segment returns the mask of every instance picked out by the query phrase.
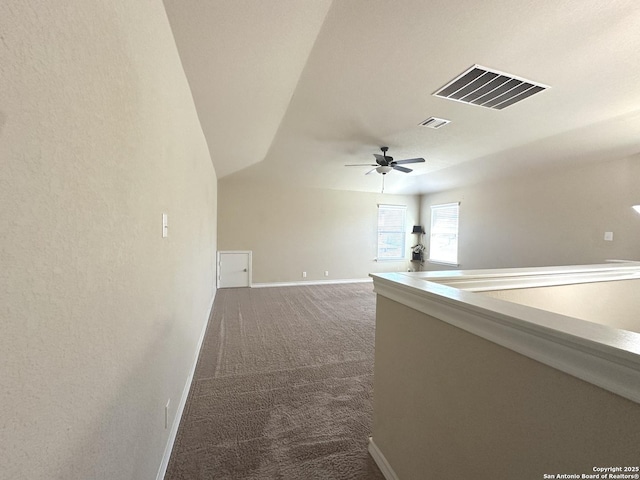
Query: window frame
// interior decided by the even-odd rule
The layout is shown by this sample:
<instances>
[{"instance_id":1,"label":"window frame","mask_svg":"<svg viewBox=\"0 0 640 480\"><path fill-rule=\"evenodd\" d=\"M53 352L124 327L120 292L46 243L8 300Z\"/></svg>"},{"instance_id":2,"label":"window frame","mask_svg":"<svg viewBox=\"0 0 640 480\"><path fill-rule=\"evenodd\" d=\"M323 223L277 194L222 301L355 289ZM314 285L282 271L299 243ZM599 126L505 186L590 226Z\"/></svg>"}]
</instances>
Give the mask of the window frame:
<instances>
[{"instance_id":1,"label":"window frame","mask_svg":"<svg viewBox=\"0 0 640 480\"><path fill-rule=\"evenodd\" d=\"M380 262L406 261L407 257L406 247L407 235L406 227L407 223L407 205L378 204L376 234L376 260ZM381 235L385 234L402 235L401 248L400 250L401 256L397 257L389 257L381 256ZM381 223L380 225L381 213L384 210L395 210L402 211L402 225L395 229L381 230Z\"/></svg>"},{"instance_id":2,"label":"window frame","mask_svg":"<svg viewBox=\"0 0 640 480\"><path fill-rule=\"evenodd\" d=\"M429 244L429 249L428 262L450 266L459 266L459 229L460 207L460 202L452 202L454 203L439 204L430 206L430 212L431 216L430 221ZM434 237L435 235L446 236L455 235L455 259L453 260L449 257L447 258L438 256L434 258L434 243L436 243ZM434 232L434 230L442 230L442 228L434 228L434 222L437 218L437 214L434 214L434 212L450 209L455 207L455 233L449 233L442 231L438 231Z\"/></svg>"}]
</instances>

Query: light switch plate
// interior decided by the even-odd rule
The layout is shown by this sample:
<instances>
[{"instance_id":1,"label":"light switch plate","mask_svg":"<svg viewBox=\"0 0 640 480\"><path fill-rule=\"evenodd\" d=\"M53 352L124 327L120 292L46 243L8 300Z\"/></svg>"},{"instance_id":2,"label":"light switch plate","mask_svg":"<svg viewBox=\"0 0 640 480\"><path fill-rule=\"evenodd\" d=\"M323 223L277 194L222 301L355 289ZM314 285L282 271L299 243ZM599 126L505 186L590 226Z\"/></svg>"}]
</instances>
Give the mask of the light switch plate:
<instances>
[{"instance_id":1,"label":"light switch plate","mask_svg":"<svg viewBox=\"0 0 640 480\"><path fill-rule=\"evenodd\" d=\"M163 213L162 218L162 237L165 238L168 236L168 215L165 213Z\"/></svg>"},{"instance_id":2,"label":"light switch plate","mask_svg":"<svg viewBox=\"0 0 640 480\"><path fill-rule=\"evenodd\" d=\"M613 241L613 232L605 232L604 235L604 240L607 241Z\"/></svg>"}]
</instances>

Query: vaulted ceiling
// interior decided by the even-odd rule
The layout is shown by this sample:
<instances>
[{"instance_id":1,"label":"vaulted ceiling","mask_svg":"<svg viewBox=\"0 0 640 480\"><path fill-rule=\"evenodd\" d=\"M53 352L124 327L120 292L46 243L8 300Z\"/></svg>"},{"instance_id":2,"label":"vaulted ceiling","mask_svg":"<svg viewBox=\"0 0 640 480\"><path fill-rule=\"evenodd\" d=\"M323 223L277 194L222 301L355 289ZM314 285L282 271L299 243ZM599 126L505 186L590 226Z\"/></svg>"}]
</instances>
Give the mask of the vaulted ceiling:
<instances>
[{"instance_id":1,"label":"vaulted ceiling","mask_svg":"<svg viewBox=\"0 0 640 480\"><path fill-rule=\"evenodd\" d=\"M376 173L365 176L368 167L343 167L352 163L370 163L382 144L390 147L389 154L396 158L425 157L426 163L413 166L413 173L392 172L385 177L388 193L420 193L450 188L489 178L640 153L640 4L635 0L486 0L273 0L163 0L219 179L230 175L293 184L297 186L380 192L381 177ZM434 92L475 63L549 86L546 90L500 111L432 96ZM452 121L437 131L417 125L431 115Z\"/></svg>"}]
</instances>

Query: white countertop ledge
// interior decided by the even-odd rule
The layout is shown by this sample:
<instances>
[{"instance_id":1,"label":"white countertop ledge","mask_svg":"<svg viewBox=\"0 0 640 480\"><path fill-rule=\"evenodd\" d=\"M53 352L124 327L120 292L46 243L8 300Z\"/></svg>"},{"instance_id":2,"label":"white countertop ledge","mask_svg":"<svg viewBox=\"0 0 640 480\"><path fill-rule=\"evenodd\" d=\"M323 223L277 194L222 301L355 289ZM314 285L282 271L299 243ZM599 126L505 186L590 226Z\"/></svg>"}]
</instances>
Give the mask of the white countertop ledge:
<instances>
[{"instance_id":1,"label":"white countertop ledge","mask_svg":"<svg viewBox=\"0 0 640 480\"><path fill-rule=\"evenodd\" d=\"M621 262L596 265L489 270L395 273L372 274L375 293L436 318L633 401L640 404L640 334L486 296L473 292L621 280L640 279L640 263Z\"/></svg>"}]
</instances>

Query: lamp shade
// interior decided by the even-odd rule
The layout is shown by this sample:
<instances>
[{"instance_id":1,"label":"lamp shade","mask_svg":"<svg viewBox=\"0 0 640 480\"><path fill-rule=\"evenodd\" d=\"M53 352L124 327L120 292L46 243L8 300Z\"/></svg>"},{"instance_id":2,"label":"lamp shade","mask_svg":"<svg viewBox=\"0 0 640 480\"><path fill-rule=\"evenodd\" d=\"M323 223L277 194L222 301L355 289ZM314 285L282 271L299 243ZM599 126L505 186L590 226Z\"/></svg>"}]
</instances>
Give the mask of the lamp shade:
<instances>
[{"instance_id":1,"label":"lamp shade","mask_svg":"<svg viewBox=\"0 0 640 480\"><path fill-rule=\"evenodd\" d=\"M414 225L413 228L412 233L416 234L417 233L422 234L426 233L421 225Z\"/></svg>"}]
</instances>

